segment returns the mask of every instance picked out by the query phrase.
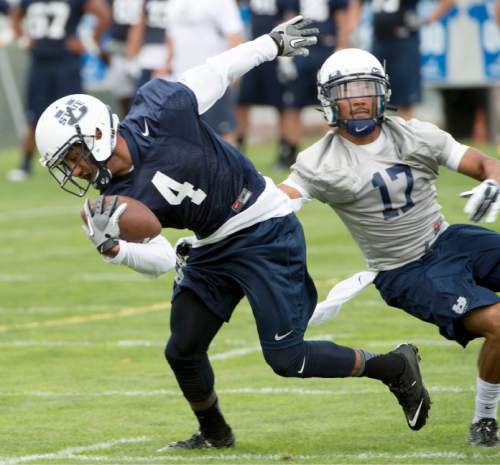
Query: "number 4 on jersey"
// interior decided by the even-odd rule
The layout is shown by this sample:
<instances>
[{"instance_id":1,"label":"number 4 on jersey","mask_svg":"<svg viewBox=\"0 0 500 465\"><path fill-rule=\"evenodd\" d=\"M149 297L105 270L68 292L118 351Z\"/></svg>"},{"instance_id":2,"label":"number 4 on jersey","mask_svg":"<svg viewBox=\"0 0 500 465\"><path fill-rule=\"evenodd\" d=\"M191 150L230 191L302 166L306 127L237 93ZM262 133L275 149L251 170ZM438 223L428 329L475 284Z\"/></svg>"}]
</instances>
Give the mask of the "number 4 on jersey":
<instances>
[{"instance_id":1,"label":"number 4 on jersey","mask_svg":"<svg viewBox=\"0 0 500 465\"><path fill-rule=\"evenodd\" d=\"M180 183L168 176L160 172L156 172L152 180L154 186L170 205L180 205L184 198L190 198L192 203L199 205L206 199L207 194L200 189L195 189L193 185L188 182Z\"/></svg>"}]
</instances>

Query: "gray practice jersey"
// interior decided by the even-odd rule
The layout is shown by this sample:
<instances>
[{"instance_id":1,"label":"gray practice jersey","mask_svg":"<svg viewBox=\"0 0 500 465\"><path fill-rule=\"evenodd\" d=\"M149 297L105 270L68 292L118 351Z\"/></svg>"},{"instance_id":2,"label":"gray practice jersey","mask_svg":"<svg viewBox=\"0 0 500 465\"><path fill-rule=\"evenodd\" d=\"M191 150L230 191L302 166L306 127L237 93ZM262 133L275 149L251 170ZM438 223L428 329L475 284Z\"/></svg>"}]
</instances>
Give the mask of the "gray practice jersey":
<instances>
[{"instance_id":1,"label":"gray practice jersey","mask_svg":"<svg viewBox=\"0 0 500 465\"><path fill-rule=\"evenodd\" d=\"M440 164L456 170L460 160L467 147L455 141L452 136L433 125L416 120L406 121L397 117L389 117L383 124L383 131L378 141L383 142L374 152L352 143L334 133L330 132L312 146L300 153L289 177L285 183L295 187L306 196L316 198L334 208L362 250L369 269L376 271L393 269L421 257L438 235L447 226L441 213L436 194L435 183Z\"/></svg>"}]
</instances>

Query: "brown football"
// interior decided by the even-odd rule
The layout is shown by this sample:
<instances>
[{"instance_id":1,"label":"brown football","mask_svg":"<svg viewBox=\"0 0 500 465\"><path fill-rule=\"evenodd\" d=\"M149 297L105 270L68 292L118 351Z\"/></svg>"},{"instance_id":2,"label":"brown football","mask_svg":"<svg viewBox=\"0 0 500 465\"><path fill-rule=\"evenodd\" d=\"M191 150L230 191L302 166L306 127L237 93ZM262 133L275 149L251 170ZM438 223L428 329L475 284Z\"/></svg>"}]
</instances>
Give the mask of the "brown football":
<instances>
[{"instance_id":1,"label":"brown football","mask_svg":"<svg viewBox=\"0 0 500 465\"><path fill-rule=\"evenodd\" d=\"M126 209L121 216L119 221L120 231L120 238L126 241L131 242L141 243L145 240L155 237L160 234L162 228L160 222L149 208L141 202L130 197L124 196L118 196L118 201L117 206L124 203L128 205ZM83 207L80 213L83 221L86 223L86 217ZM90 202L93 213L95 209L95 199ZM107 206L110 200L110 196L105 196L105 206Z\"/></svg>"}]
</instances>

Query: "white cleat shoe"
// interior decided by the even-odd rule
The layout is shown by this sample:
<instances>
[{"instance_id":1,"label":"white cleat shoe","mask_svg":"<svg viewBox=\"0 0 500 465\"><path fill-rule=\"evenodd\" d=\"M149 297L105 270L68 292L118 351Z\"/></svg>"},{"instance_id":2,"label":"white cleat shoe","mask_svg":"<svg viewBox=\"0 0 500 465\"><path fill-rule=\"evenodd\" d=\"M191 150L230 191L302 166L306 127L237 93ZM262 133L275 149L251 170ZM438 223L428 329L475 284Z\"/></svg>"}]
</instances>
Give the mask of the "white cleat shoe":
<instances>
[{"instance_id":1,"label":"white cleat shoe","mask_svg":"<svg viewBox=\"0 0 500 465\"><path fill-rule=\"evenodd\" d=\"M30 173L22 169L18 168L17 169L13 169L8 172L7 175L7 179L12 182L22 182L28 180L30 176Z\"/></svg>"}]
</instances>

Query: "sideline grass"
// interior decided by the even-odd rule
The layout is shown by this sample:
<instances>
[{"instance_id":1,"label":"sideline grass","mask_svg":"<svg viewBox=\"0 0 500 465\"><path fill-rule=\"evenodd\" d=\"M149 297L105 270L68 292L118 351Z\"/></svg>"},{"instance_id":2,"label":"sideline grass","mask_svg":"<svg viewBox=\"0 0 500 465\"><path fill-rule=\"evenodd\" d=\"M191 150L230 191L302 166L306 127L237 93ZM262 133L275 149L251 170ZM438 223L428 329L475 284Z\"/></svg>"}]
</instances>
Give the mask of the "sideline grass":
<instances>
[{"instance_id":1,"label":"sideline grass","mask_svg":"<svg viewBox=\"0 0 500 465\"><path fill-rule=\"evenodd\" d=\"M419 344L423 360L423 373L434 400L428 425L418 433L408 430L398 404L381 384L365 379L327 380L281 379L272 373L260 354L255 326L248 303L244 301L216 338L211 350L222 407L237 436L238 446L235 450L188 453L157 452L169 442L192 434L196 425L163 358L162 347L169 333L168 311L172 274L153 281L143 280L131 271L103 264L81 232L79 214L81 200L61 192L40 168L30 183L14 184L0 181L0 464L27 464L206 463L266 463L411 464L500 463L500 449L470 449L465 441L473 407L473 390L478 341L465 350L443 340L434 328L384 305L374 289L369 289L344 307L337 319L308 331L308 338L325 337L342 344L382 352L407 339ZM328 208L314 201L300 212L308 241L309 266L322 299L335 282L364 268L362 257L344 228ZM438 187L445 215L450 222L464 222L463 201L457 194L475 183L444 169ZM250 155L261 171L280 181L287 173L272 169L274 155L269 144L251 146ZM14 150L0 153L0 177L17 162ZM185 232L167 230L165 235L173 242Z\"/></svg>"}]
</instances>

